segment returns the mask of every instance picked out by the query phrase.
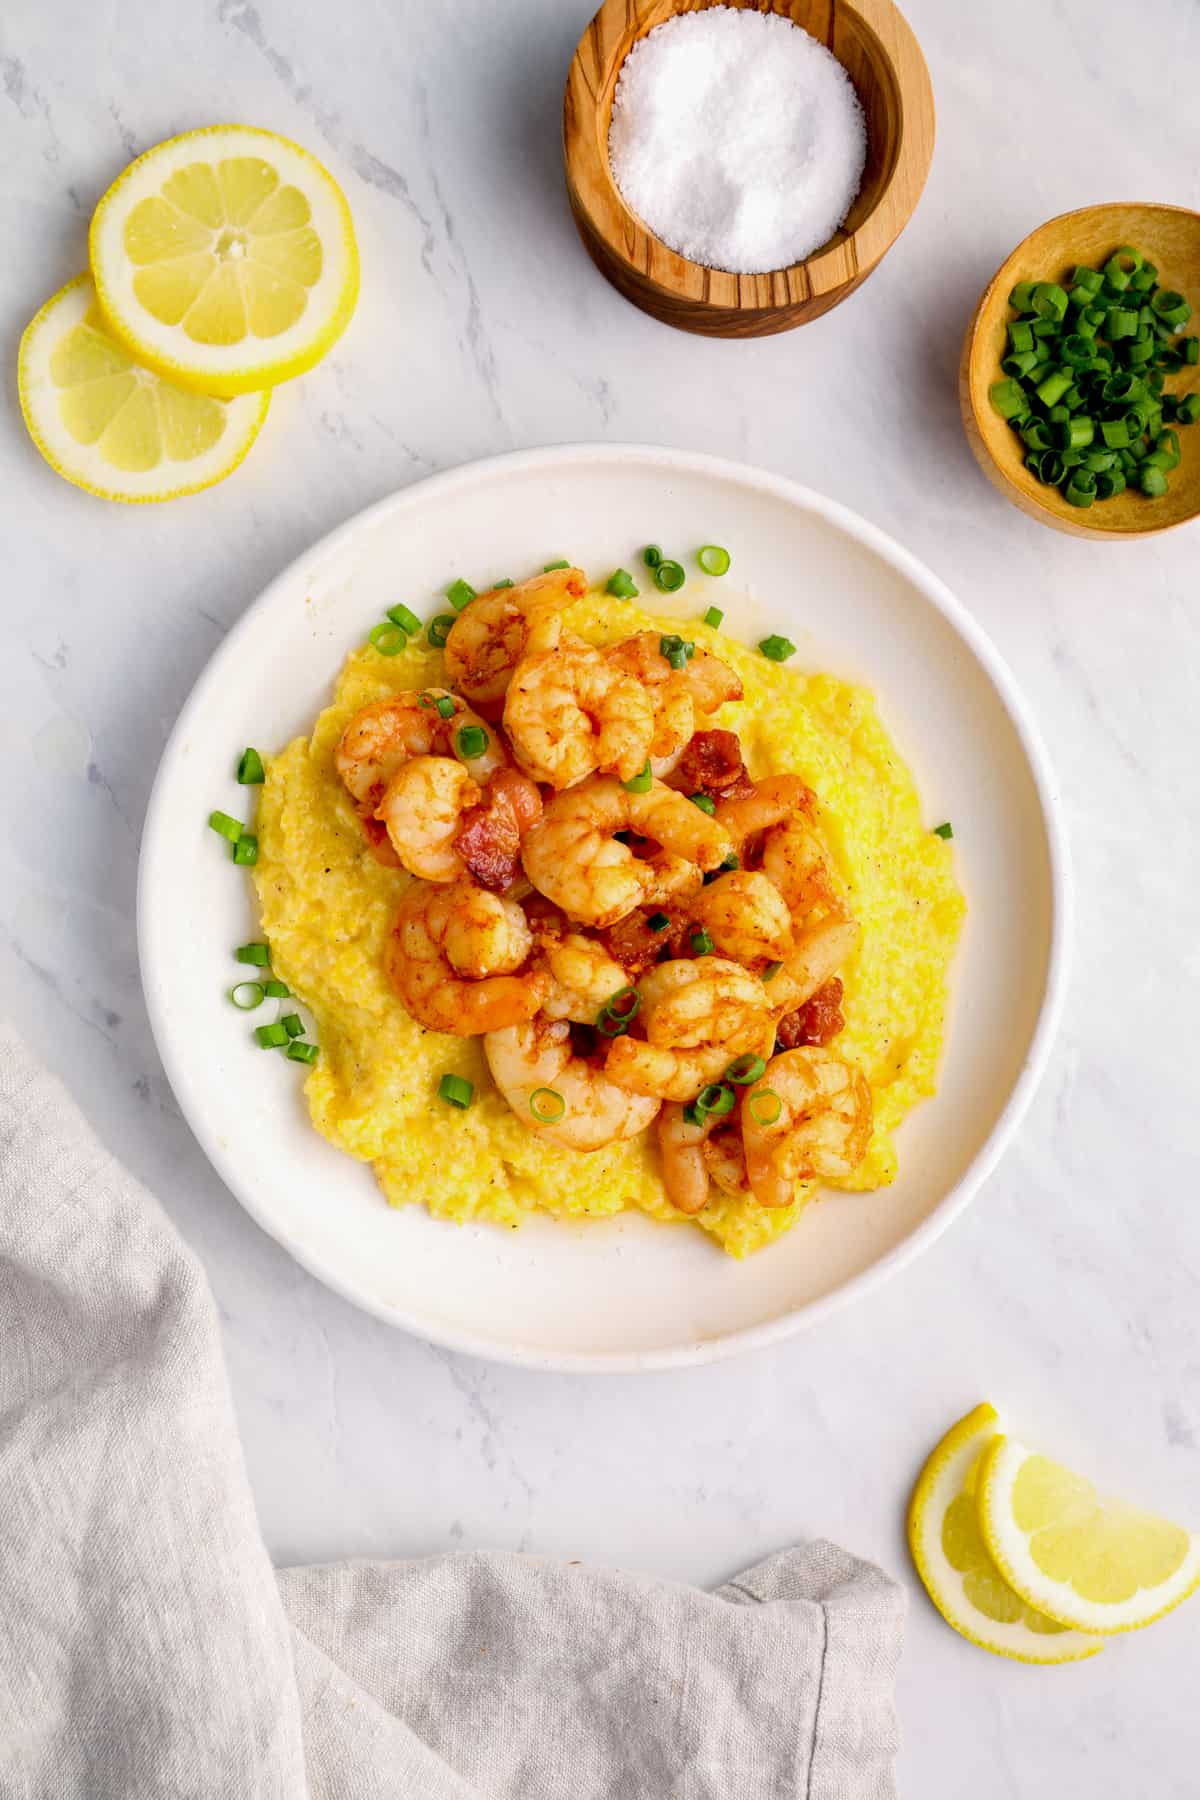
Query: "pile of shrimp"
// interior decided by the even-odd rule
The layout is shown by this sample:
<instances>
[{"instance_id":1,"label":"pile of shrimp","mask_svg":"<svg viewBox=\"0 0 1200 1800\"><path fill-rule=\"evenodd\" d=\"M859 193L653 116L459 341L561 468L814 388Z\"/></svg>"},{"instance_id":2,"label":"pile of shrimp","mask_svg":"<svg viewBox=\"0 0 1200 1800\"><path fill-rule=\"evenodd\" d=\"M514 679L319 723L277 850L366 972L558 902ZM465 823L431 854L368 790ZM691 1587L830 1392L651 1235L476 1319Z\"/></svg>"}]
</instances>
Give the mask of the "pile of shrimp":
<instances>
[{"instance_id":1,"label":"pile of shrimp","mask_svg":"<svg viewBox=\"0 0 1200 1800\"><path fill-rule=\"evenodd\" d=\"M711 725L720 708L743 697L739 676L714 652L650 630L598 649L568 632L563 612L588 591L583 571L569 567L475 596L458 616L445 641L445 685L397 693L366 706L345 727L334 760L375 858L409 876L385 950L386 973L398 999L422 1028L481 1040L496 1089L530 1132L584 1153L656 1129L665 1195L681 1213L699 1214L717 1191L770 1209L790 1205L809 1183L847 1178L866 1156L873 1127L870 1089L860 1069L829 1047L843 1027L841 970L861 935L822 837L818 798L797 774L751 780L736 732Z\"/></svg>"}]
</instances>

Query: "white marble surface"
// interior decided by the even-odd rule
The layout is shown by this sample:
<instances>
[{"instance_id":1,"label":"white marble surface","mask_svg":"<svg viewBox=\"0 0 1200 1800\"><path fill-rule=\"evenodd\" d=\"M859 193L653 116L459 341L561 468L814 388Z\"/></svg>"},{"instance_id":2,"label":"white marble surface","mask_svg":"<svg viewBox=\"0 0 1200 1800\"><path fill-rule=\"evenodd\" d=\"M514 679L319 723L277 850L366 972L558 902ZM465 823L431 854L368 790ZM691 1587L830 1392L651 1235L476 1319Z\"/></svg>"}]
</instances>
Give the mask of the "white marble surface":
<instances>
[{"instance_id":1,"label":"white marble surface","mask_svg":"<svg viewBox=\"0 0 1200 1800\"><path fill-rule=\"evenodd\" d=\"M755 343L712 343L673 333L632 310L598 278L576 242L563 195L558 138L560 82L591 0L346 0L324 7L244 0L178 6L13 0L0 21L0 331L8 372L0 446L7 574L0 624L0 995L127 1163L155 1187L212 1274L264 1532L279 1561L494 1545L607 1559L708 1583L801 1533L829 1533L912 1582L902 1543L902 1504L919 1459L948 1422L983 1394L1007 1405L1026 1432L1168 1512L1200 1516L1200 1156L1197 1151L1199 526L1132 549L1073 542L1009 508L976 472L957 421L958 340L976 293L1019 236L1069 205L1130 196L1200 202L1199 15L1193 0L1008 0L1003 7L911 0L939 102L939 143L927 192L912 227L858 297L811 328ZM648 440L711 449L779 469L852 503L923 556L966 599L1009 659L1035 705L1065 792L1080 906L1065 1025L1046 1082L1017 1143L963 1222L884 1292L771 1354L695 1373L637 1379L556 1378L483 1366L438 1352L359 1316L304 1275L247 1220L205 1164L163 1083L140 998L132 914L139 829L156 760L176 710L224 629L303 544L376 497L431 470L508 447L586 438ZM275 127L308 143L344 182L360 228L366 281L357 320L326 365L276 398L264 439L238 477L209 495L156 510L110 508L58 483L23 438L12 373L18 332L43 298L82 266L89 207L130 154L185 126L233 117ZM903 1792L929 1800L1058 1794L1181 1800L1197 1792L1200 1603L1082 1667L1045 1672L1004 1664L960 1643L915 1590L901 1683Z\"/></svg>"}]
</instances>

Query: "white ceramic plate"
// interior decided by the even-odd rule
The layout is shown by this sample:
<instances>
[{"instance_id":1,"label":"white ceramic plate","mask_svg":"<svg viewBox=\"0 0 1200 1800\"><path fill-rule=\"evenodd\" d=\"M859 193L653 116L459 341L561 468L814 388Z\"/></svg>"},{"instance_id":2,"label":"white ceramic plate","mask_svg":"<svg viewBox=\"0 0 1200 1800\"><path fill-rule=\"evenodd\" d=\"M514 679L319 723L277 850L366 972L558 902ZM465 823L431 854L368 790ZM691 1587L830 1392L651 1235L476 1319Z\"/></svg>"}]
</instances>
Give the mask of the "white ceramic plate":
<instances>
[{"instance_id":1,"label":"white ceramic plate","mask_svg":"<svg viewBox=\"0 0 1200 1800\"><path fill-rule=\"evenodd\" d=\"M754 469L675 451L634 446L558 448L498 458L424 481L376 505L312 548L274 582L222 643L185 706L161 762L146 823L139 878L139 945L147 1006L164 1065L185 1116L218 1172L252 1216L314 1274L367 1311L450 1347L538 1367L634 1370L700 1362L780 1339L896 1270L946 1227L988 1174L1025 1109L1047 1054L1062 984L1067 892L1054 791L1036 735L1006 669L972 620L930 571L867 522L809 491ZM674 610L690 614L719 598L729 632L748 640L783 629L799 644L798 663L868 681L918 781L930 826L949 817L970 913L955 966L949 1036L939 1090L899 1130L899 1180L876 1194L823 1197L779 1243L738 1265L695 1229L657 1225L638 1215L575 1224L536 1218L517 1232L433 1221L421 1208L388 1209L367 1167L332 1149L308 1124L298 1066L262 1052L227 999L233 946L257 935L251 892L204 823L215 806L242 817L249 795L231 780L235 756L247 742L274 749L309 727L344 656L397 599L428 616L445 584L460 574L477 583L567 555L597 576L634 563L638 546L653 539L682 552L710 540L730 546L734 569L719 583L691 577ZM440 1128L454 1132L454 1114L438 1110Z\"/></svg>"}]
</instances>

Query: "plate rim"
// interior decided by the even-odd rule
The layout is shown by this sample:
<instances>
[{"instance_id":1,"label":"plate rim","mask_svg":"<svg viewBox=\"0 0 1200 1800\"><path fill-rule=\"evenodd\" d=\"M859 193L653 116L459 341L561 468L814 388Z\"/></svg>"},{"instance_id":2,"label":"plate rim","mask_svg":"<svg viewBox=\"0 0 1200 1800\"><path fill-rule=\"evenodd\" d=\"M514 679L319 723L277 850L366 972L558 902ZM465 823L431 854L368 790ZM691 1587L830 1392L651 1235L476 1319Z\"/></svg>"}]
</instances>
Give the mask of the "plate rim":
<instances>
[{"instance_id":1,"label":"plate rim","mask_svg":"<svg viewBox=\"0 0 1200 1800\"><path fill-rule=\"evenodd\" d=\"M973 615L940 577L892 536L851 508L781 474L730 458L654 444L577 442L510 451L454 465L391 491L306 546L273 577L228 630L199 673L167 737L155 774L143 822L136 885L136 933L140 982L155 1047L184 1122L222 1183L255 1223L319 1282L372 1317L453 1352L513 1366L560 1373L629 1374L702 1366L773 1345L818 1325L850 1302L870 1294L933 1244L957 1219L992 1173L1029 1109L1058 1030L1067 986L1074 894L1061 799L1039 727L1007 663ZM829 1292L769 1320L670 1348L621 1352L556 1351L498 1340L386 1305L320 1266L256 1201L252 1186L240 1184L236 1163L190 1107L186 1066L177 1057L150 971L147 889L172 772L194 715L203 709L227 659L235 656L254 619L313 562L335 556L346 540L371 528L383 515L420 505L424 497L474 485L500 474L534 472L591 462L618 465L633 459L670 471L696 474L755 489L825 519L894 566L918 589L976 656L998 695L1023 750L1040 806L1049 860L1051 919L1045 979L1038 1015L1020 1072L988 1136L957 1181L913 1231L871 1265Z\"/></svg>"}]
</instances>

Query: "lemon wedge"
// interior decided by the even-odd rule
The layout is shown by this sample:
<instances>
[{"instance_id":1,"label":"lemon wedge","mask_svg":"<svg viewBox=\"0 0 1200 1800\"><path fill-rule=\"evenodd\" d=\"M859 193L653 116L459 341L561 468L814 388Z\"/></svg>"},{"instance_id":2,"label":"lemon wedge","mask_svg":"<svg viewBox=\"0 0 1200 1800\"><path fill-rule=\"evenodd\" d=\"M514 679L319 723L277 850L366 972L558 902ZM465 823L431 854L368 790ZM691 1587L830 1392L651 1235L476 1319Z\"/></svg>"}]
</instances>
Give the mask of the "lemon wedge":
<instances>
[{"instance_id":1,"label":"lemon wedge","mask_svg":"<svg viewBox=\"0 0 1200 1800\"><path fill-rule=\"evenodd\" d=\"M239 465L255 440L269 407L268 393L223 400L178 387L139 364L109 332L100 312L91 278L84 274L65 286L41 308L22 336L18 362L19 395L26 425L41 454L62 477L99 496L126 502L160 501L195 492L220 481Z\"/></svg>"},{"instance_id":2,"label":"lemon wedge","mask_svg":"<svg viewBox=\"0 0 1200 1800\"><path fill-rule=\"evenodd\" d=\"M1004 1580L987 1551L978 1523L975 1486L981 1459L1000 1433L1001 1421L995 1408L985 1403L972 1410L943 1437L924 1465L913 1492L906 1525L912 1558L933 1604L952 1627L976 1646L1010 1658L1040 1664L1067 1663L1094 1655L1105 1646L1103 1638L1067 1629L1027 1602Z\"/></svg>"},{"instance_id":3,"label":"lemon wedge","mask_svg":"<svg viewBox=\"0 0 1200 1800\"><path fill-rule=\"evenodd\" d=\"M100 199L90 225L89 254L100 305L115 335L145 364L183 385L223 397L259 390L304 372L322 357L346 327L358 298L359 266L352 220L344 195L327 170L302 147L263 129L233 125L204 128L164 141L135 160Z\"/></svg>"},{"instance_id":4,"label":"lemon wedge","mask_svg":"<svg viewBox=\"0 0 1200 1800\"><path fill-rule=\"evenodd\" d=\"M1144 1627L1177 1605L1200 1583L1200 1537L1170 1522L1099 1493L1093 1483L1006 1436L998 1435L985 1451L978 1478L979 1525L989 1553L1009 1584L1025 1601L1065 1625L1088 1632L1113 1633Z\"/></svg>"}]
</instances>

